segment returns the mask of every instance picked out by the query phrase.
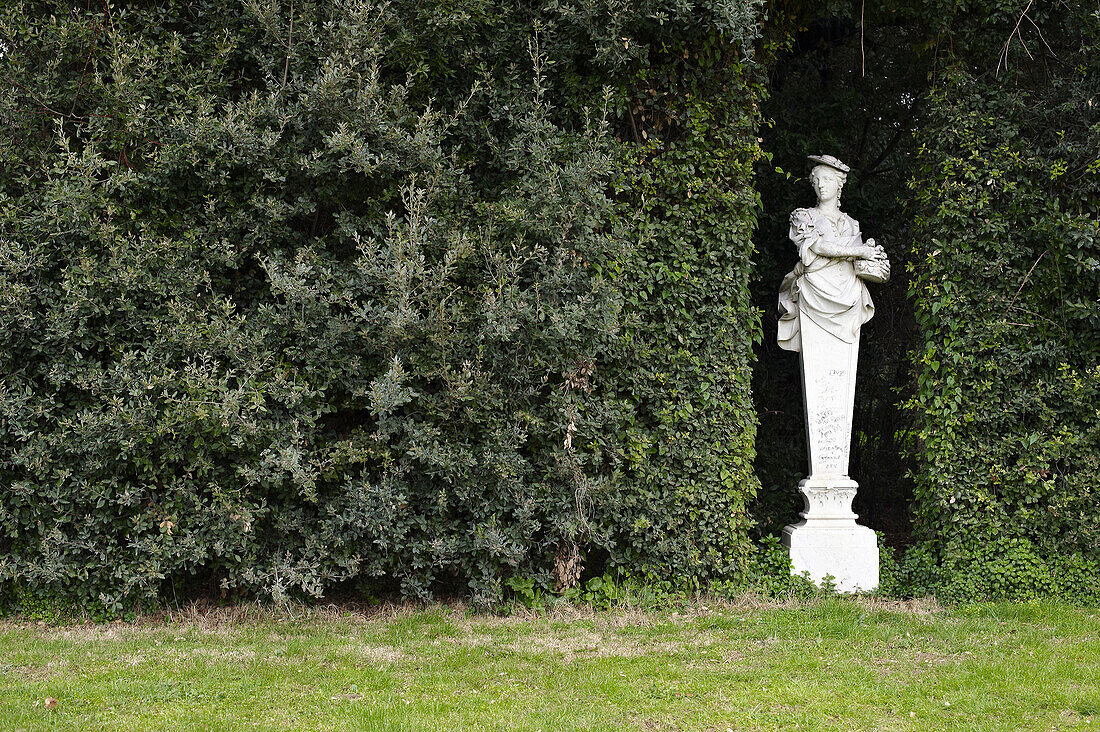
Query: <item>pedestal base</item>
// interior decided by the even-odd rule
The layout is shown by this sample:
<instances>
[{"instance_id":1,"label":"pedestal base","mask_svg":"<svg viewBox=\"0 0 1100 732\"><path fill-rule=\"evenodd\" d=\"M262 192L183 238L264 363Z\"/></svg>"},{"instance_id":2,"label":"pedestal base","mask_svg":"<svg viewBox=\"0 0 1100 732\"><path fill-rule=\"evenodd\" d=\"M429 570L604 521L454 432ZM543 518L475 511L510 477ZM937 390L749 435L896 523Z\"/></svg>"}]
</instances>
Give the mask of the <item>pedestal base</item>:
<instances>
[{"instance_id":1,"label":"pedestal base","mask_svg":"<svg viewBox=\"0 0 1100 732\"><path fill-rule=\"evenodd\" d=\"M794 574L808 572L812 580L819 586L826 575L831 575L837 590L844 593L873 591L879 585L879 554L876 535L871 529L857 524L850 507L858 486L855 482L846 478L827 480L809 478L800 482L799 489L805 498L806 508L801 514L803 521L785 527L782 533L783 544L789 548Z\"/></svg>"}]
</instances>

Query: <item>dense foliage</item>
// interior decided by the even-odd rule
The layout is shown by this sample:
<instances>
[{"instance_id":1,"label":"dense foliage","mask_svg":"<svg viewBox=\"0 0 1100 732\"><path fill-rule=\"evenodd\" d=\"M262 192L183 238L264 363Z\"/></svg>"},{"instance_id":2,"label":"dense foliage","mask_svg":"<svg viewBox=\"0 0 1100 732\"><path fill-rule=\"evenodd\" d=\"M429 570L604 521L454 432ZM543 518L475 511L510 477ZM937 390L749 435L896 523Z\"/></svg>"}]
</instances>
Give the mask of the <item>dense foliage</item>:
<instances>
[{"instance_id":1,"label":"dense foliage","mask_svg":"<svg viewBox=\"0 0 1100 732\"><path fill-rule=\"evenodd\" d=\"M630 101L639 148L621 195L624 232L636 242L625 260L626 346L614 372L614 388L628 406L613 438L624 452L625 480L617 482L608 524L618 530L613 563L645 576L735 579L745 571L751 550L747 509L759 484L752 470L756 420L750 396L751 344L760 329L748 288L757 197L751 184L753 164L760 156L756 131L759 78L750 60L736 55L741 48L712 39L687 37L664 42L664 61L638 71L639 95Z\"/></svg>"},{"instance_id":2,"label":"dense foliage","mask_svg":"<svg viewBox=\"0 0 1100 732\"><path fill-rule=\"evenodd\" d=\"M810 203L804 154L829 152L853 165L843 204L892 254L896 281L874 290L878 312L865 331L852 460L864 519L904 544L912 517L915 546L885 561L891 591L959 599L1056 594L1094 600L1100 574L1100 365L1100 48L1100 13L1081 4L1036 5L1025 0L860 3L746 0L609 2L206 0L89 3L16 0L0 7L0 588L9 596L64 598L113 611L194 591L316 597L340 588L424 598L444 590L489 606L502 598L643 581L670 587L792 589L782 550L766 536L793 517L804 458L796 357L773 348L775 287L794 259L785 232L789 210ZM749 393L754 343L760 364Z\"/></svg>"},{"instance_id":3,"label":"dense foliage","mask_svg":"<svg viewBox=\"0 0 1100 732\"><path fill-rule=\"evenodd\" d=\"M918 380L913 406L920 421L915 501L917 545L909 555L911 592L935 591L948 598L1021 597L1055 594L1095 601L1100 573L1100 264L1100 12L1081 3L1046 5L988 0L960 9L945 6L930 16L943 21L928 115L918 134L920 146L912 187L919 209L911 272L911 291L923 339L915 354Z\"/></svg>"},{"instance_id":4,"label":"dense foliage","mask_svg":"<svg viewBox=\"0 0 1100 732\"><path fill-rule=\"evenodd\" d=\"M0 587L100 603L110 611L191 588L317 596L343 583L423 597L442 588L492 604L509 578L561 589L599 558L645 575L737 578L748 552L744 506L752 496L753 413L747 394L753 315L747 294L758 79L749 54L758 24L756 3L452 3L270 0L84 4L19 0L0 8L0 80L0 339Z\"/></svg>"}]
</instances>

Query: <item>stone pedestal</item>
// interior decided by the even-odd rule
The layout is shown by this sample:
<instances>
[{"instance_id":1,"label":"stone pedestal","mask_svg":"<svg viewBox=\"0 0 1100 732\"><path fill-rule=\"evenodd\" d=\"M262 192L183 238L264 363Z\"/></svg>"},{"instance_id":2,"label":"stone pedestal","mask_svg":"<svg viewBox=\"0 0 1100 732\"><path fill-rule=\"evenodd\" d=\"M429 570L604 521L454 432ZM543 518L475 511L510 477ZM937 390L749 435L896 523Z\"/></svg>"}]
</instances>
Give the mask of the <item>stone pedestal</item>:
<instances>
[{"instance_id":1,"label":"stone pedestal","mask_svg":"<svg viewBox=\"0 0 1100 732\"><path fill-rule=\"evenodd\" d=\"M782 542L789 549L794 573L808 572L813 582L820 584L826 575L831 575L838 592L864 592L876 589L879 583L879 555L876 535L872 530L856 523L857 515L852 512L851 505L858 487L856 482L846 477L833 479L805 479L799 482L799 490L804 498L805 510L800 513L804 520L783 528Z\"/></svg>"},{"instance_id":2,"label":"stone pedestal","mask_svg":"<svg viewBox=\"0 0 1100 732\"><path fill-rule=\"evenodd\" d=\"M805 502L802 522L785 527L782 541L789 549L795 574L806 572L819 585L826 575L832 575L838 592L872 591L879 584L879 556L876 536L871 529L858 525L851 507L859 484L847 476L851 435L859 338L850 343L842 342L804 314L801 320L802 349L800 353L810 476L798 483Z\"/></svg>"}]
</instances>

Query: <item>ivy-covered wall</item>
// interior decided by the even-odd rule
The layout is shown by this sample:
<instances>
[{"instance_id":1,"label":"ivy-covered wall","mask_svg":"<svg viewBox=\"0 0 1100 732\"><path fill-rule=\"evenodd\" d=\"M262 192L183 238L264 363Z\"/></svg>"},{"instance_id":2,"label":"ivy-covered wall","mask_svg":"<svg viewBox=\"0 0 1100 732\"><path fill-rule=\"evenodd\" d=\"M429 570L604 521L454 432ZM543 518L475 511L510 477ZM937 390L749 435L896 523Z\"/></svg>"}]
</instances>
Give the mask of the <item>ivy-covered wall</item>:
<instances>
[{"instance_id":1,"label":"ivy-covered wall","mask_svg":"<svg viewBox=\"0 0 1100 732\"><path fill-rule=\"evenodd\" d=\"M949 599L1024 598L1051 594L1095 601L1100 582L1100 280L1100 15L1084 3L1038 4L988 0L965 7L943 2L929 11L938 22L937 65L927 118L918 133L919 150L911 186L918 207L917 232L911 257L911 292L922 337L914 355L918 374L912 406L920 422L914 507L917 544L909 553L910 592L936 592Z\"/></svg>"},{"instance_id":2,"label":"ivy-covered wall","mask_svg":"<svg viewBox=\"0 0 1100 732\"><path fill-rule=\"evenodd\" d=\"M753 393L761 412L757 468L764 486L753 508L761 528L776 528L794 517L791 487L803 465L779 446L796 442L802 426L797 374L782 353L774 353L774 291L787 256L785 212L807 203L803 156L807 150L833 150L853 166L843 205L886 245L896 266L894 282L873 292L880 310L864 330L851 471L861 485L856 511L886 534L902 562L885 561L887 591L960 600L1055 596L1095 602L1100 576L1100 511L1097 507L1100 288L1097 244L1100 213L1100 83L1096 8L1079 3L1042 4L1019 0L970 2L773 3L770 24L786 40L770 67L763 137L770 158L757 169L764 206L757 238L760 255L752 286L765 318Z\"/></svg>"},{"instance_id":3,"label":"ivy-covered wall","mask_svg":"<svg viewBox=\"0 0 1100 732\"><path fill-rule=\"evenodd\" d=\"M191 592L244 592L273 597L321 595L338 587L419 597L454 591L486 606L500 599L509 579L559 589L607 566L673 580L739 577L748 549L744 508L756 488L751 466L755 420L746 391L755 318L747 294L759 77L751 52L761 16L758 3L403 2L251 0L96 4L18 0L0 7L0 591L63 596L112 610Z\"/></svg>"},{"instance_id":4,"label":"ivy-covered wall","mask_svg":"<svg viewBox=\"0 0 1100 732\"><path fill-rule=\"evenodd\" d=\"M642 577L683 580L736 579L744 574L751 551L748 510L759 483L752 469L756 421L750 393L752 345L760 330L748 287L758 200L753 184L753 165L761 154L756 133L762 77L753 60L745 55L753 39L700 34L655 39L656 60L638 70L629 100L631 161L617 195L623 234L634 242L623 261L624 345L611 382L625 408L614 438L623 456L623 479L616 482L607 502L608 525L615 528L612 563Z\"/></svg>"}]
</instances>

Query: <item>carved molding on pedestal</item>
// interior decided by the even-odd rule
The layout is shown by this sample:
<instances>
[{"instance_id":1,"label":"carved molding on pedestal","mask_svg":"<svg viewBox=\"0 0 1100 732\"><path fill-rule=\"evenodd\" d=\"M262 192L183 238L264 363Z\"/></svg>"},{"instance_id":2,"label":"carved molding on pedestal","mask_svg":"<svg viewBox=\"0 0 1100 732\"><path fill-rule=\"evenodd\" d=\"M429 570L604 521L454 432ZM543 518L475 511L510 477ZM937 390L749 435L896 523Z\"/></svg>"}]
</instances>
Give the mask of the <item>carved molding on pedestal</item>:
<instances>
[{"instance_id":1,"label":"carved molding on pedestal","mask_svg":"<svg viewBox=\"0 0 1100 732\"><path fill-rule=\"evenodd\" d=\"M799 514L806 520L841 520L854 522L857 516L851 509L859 485L853 480L821 481L805 479L799 482L799 489L804 499L804 510Z\"/></svg>"},{"instance_id":2,"label":"carved molding on pedestal","mask_svg":"<svg viewBox=\"0 0 1100 732\"><path fill-rule=\"evenodd\" d=\"M850 510L858 487L855 481L846 478L830 479L806 478L798 485L806 505L799 523L787 526L783 531L782 540L790 551L793 573L807 572L815 583L820 584L829 575L839 592L873 591L879 584L879 555L876 535L872 530L856 523L857 515Z\"/></svg>"}]
</instances>

